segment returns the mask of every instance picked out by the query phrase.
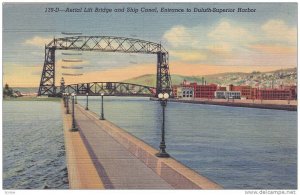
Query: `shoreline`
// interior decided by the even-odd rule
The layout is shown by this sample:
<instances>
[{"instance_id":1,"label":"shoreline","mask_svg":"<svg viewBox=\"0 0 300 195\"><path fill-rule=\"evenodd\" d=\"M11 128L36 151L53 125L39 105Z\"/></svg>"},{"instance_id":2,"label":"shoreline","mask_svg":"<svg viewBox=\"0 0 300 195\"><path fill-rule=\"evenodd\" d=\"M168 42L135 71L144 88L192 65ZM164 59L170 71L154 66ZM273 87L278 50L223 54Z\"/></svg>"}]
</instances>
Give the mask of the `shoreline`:
<instances>
[{"instance_id":1,"label":"shoreline","mask_svg":"<svg viewBox=\"0 0 300 195\"><path fill-rule=\"evenodd\" d=\"M217 105L222 106L241 107L255 108L264 109L271 109L280 110L293 111L297 111L297 105L293 105L285 104L287 105L281 104L262 103L258 103L240 102L230 102L224 101L206 100L192 100L174 99L170 99L167 101L172 102L187 103L196 104L200 104ZM151 97L150 100L156 101L159 99Z\"/></svg>"},{"instance_id":2,"label":"shoreline","mask_svg":"<svg viewBox=\"0 0 300 195\"><path fill-rule=\"evenodd\" d=\"M53 97L45 97L29 96L24 96L22 97L7 97L3 98L3 101L53 101L57 102L61 101L61 98Z\"/></svg>"},{"instance_id":3,"label":"shoreline","mask_svg":"<svg viewBox=\"0 0 300 195\"><path fill-rule=\"evenodd\" d=\"M241 100L229 101L218 99L209 99L211 100L205 99L170 99L167 101L172 102L186 103L197 104L201 104L216 105L221 106L242 107L254 108L265 109L283 110L290 111L297 111L297 101L294 101L289 104L283 104L281 103L286 101L270 100L263 100L263 103L259 100L254 100L257 102L252 102L252 100ZM41 98L34 96L26 96L24 97L12 98L14 97L7 98L3 98L3 101L54 101L56 102L61 100L61 98L51 97ZM155 101L159 100L157 99L159 98L151 97L150 97L150 100Z\"/></svg>"}]
</instances>

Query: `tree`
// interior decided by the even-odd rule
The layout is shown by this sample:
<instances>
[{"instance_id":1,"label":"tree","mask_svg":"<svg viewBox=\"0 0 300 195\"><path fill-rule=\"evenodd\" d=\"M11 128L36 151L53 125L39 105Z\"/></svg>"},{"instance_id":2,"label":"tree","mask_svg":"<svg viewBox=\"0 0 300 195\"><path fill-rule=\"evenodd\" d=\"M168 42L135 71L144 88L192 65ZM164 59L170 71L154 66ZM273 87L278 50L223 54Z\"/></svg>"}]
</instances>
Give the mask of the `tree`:
<instances>
[{"instance_id":1,"label":"tree","mask_svg":"<svg viewBox=\"0 0 300 195\"><path fill-rule=\"evenodd\" d=\"M4 88L3 91L3 97L7 97L5 96L11 97L13 94L13 89L9 87L10 86L6 83Z\"/></svg>"}]
</instances>

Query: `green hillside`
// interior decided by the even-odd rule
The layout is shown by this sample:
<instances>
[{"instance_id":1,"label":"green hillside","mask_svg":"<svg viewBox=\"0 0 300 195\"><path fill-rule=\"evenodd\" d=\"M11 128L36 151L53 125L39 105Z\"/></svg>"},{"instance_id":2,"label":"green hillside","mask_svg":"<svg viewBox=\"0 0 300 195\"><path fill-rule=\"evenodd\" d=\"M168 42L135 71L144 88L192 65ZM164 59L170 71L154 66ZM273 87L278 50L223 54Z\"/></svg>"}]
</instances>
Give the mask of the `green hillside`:
<instances>
[{"instance_id":1,"label":"green hillside","mask_svg":"<svg viewBox=\"0 0 300 195\"><path fill-rule=\"evenodd\" d=\"M287 69L282 69L273 71L265 72L260 72L254 71L250 73L236 72L222 73L210 75L196 76L171 75L172 85L176 85L180 84L184 80L191 82L196 82L201 85L202 81L202 76L208 84L213 83L223 85L233 84L236 85L244 85L242 84L248 85L247 82L252 82L252 80L258 80L262 83L267 83L271 81L271 80L281 82L288 84L295 81L296 77L287 77L287 80L279 80L278 75L279 73L284 75L285 74L289 75L292 72L297 74L297 68L289 68ZM156 81L156 75L151 74L144 75L126 80L122 82L134 83L142 85L152 86L155 87ZM273 74L267 79L263 78L265 74Z\"/></svg>"},{"instance_id":2,"label":"green hillside","mask_svg":"<svg viewBox=\"0 0 300 195\"><path fill-rule=\"evenodd\" d=\"M250 73L234 72L215 74L211 75L197 76L193 76L171 75L172 85L177 85L181 83L185 80L189 82L196 82L201 85L203 76L208 84L213 83L223 85L233 84L236 85L252 85L253 81L257 80L262 83L270 83L272 80L276 85L276 80L280 84L285 84L289 85L297 82L297 68L289 68L287 69L282 69L273 71L265 72L260 72L254 71ZM156 74L147 74L138 77L130 78L132 79L123 80L122 82L134 83L143 85L156 87ZM12 86L13 90L17 90L24 93L36 93L39 88L13 87ZM271 74L273 75L268 77L264 76L266 74ZM288 75L282 79L282 76L277 75ZM295 76L289 76L292 72Z\"/></svg>"},{"instance_id":3,"label":"green hillside","mask_svg":"<svg viewBox=\"0 0 300 195\"><path fill-rule=\"evenodd\" d=\"M123 82L133 83L142 85L151 86L155 87L156 83L156 75L152 74L146 74L148 75L144 75L126 80L122 81ZM171 75L172 83L172 85L177 85L181 83L182 83L183 80L185 80L189 82L194 82L201 83L202 81L202 77L200 76L189 76L175 75ZM209 80L208 78L207 82L211 82Z\"/></svg>"},{"instance_id":4,"label":"green hillside","mask_svg":"<svg viewBox=\"0 0 300 195\"><path fill-rule=\"evenodd\" d=\"M280 69L278 70L266 72L267 73L272 73L285 72L294 72L292 71L297 72L297 68L296 67L294 68Z\"/></svg>"},{"instance_id":5,"label":"green hillside","mask_svg":"<svg viewBox=\"0 0 300 195\"><path fill-rule=\"evenodd\" d=\"M152 74L148 74L144 75L136 77L129 79L121 81L124 82L137 84L149 86L153 86L153 88L156 84L156 75Z\"/></svg>"}]
</instances>

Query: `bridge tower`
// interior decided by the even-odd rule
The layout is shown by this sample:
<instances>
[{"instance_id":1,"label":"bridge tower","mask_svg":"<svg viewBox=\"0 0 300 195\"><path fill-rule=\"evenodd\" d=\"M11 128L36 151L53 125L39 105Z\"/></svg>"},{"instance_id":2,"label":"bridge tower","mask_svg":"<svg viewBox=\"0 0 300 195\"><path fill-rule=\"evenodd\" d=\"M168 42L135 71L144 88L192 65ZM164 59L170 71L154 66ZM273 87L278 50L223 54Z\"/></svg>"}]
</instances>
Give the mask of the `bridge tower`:
<instances>
[{"instance_id":1,"label":"bridge tower","mask_svg":"<svg viewBox=\"0 0 300 195\"><path fill-rule=\"evenodd\" d=\"M45 46L45 59L39 87L38 96L44 95L53 96L57 96L61 94L62 90L58 92L56 91L55 80L55 51L58 50L92 51L105 52L136 53L151 54L157 54L157 64L156 87L156 97L160 92L165 92L169 93L171 97L173 96L172 89L171 79L169 70L168 59L168 53L160 44L142 40L129 38L120 37L100 36L76 36L74 37L54 38L50 43Z\"/></svg>"},{"instance_id":2,"label":"bridge tower","mask_svg":"<svg viewBox=\"0 0 300 195\"><path fill-rule=\"evenodd\" d=\"M38 96L46 94L49 96L56 96L55 76L55 48L47 48L45 45L45 59L42 74L39 87Z\"/></svg>"},{"instance_id":3,"label":"bridge tower","mask_svg":"<svg viewBox=\"0 0 300 195\"><path fill-rule=\"evenodd\" d=\"M157 55L157 66L156 85L156 97L157 97L159 93L166 92L172 96L172 87L169 69L168 60L168 53L164 52L158 52Z\"/></svg>"}]
</instances>

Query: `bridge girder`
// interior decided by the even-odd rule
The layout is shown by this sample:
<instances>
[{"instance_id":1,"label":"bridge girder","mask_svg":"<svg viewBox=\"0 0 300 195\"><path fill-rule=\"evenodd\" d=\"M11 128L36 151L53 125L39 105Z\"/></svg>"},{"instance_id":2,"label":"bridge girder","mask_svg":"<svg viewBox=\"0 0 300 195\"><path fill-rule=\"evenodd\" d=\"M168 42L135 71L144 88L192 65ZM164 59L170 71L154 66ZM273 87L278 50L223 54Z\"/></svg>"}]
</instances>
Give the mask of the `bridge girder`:
<instances>
[{"instance_id":1,"label":"bridge girder","mask_svg":"<svg viewBox=\"0 0 300 195\"><path fill-rule=\"evenodd\" d=\"M54 38L50 43L45 46L45 60L43 69L39 88L38 95L45 95L54 96L62 92L56 92L55 79L55 50L66 50L87 51L110 52L133 53L156 54L157 56L156 96L161 92L168 92L172 97L172 89L171 78L169 70L168 59L168 53L160 44L148 41L136 39L120 37L108 36L74 36L72 37Z\"/></svg>"},{"instance_id":2,"label":"bridge girder","mask_svg":"<svg viewBox=\"0 0 300 195\"><path fill-rule=\"evenodd\" d=\"M88 93L89 96L99 96L103 93L106 96L135 96L150 97L154 97L156 93L156 89L153 87L146 86L128 83L118 82L92 82L88 83L84 83L74 84L64 86L63 92L70 93L76 93L76 95L80 96L84 96Z\"/></svg>"},{"instance_id":3,"label":"bridge girder","mask_svg":"<svg viewBox=\"0 0 300 195\"><path fill-rule=\"evenodd\" d=\"M155 54L161 52L168 53L160 44L148 41L136 39L122 37L106 36L74 36L76 37L71 37L57 38L52 40L46 47L49 48L54 48L58 50L73 50L88 51L111 52L132 53L136 53Z\"/></svg>"}]
</instances>

